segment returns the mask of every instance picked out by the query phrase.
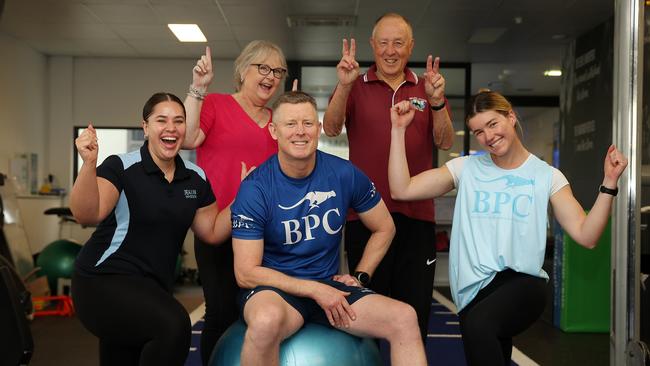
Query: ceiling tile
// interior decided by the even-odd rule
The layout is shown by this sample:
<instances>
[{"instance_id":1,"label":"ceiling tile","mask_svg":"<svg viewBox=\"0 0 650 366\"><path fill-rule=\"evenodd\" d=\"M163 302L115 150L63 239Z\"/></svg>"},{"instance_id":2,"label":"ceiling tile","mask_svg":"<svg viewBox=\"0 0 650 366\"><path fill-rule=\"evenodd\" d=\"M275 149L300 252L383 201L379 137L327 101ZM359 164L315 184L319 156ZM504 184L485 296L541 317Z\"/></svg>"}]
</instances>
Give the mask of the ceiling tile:
<instances>
[{"instance_id":1,"label":"ceiling tile","mask_svg":"<svg viewBox=\"0 0 650 366\"><path fill-rule=\"evenodd\" d=\"M25 42L43 54L53 56L88 56L88 52L85 50L78 44L74 41L61 39L39 40L29 40Z\"/></svg>"},{"instance_id":2,"label":"ceiling tile","mask_svg":"<svg viewBox=\"0 0 650 366\"><path fill-rule=\"evenodd\" d=\"M164 23L197 24L202 27L208 24L215 24L222 25L226 24L221 13L216 5L212 4L202 4L190 6L184 4L164 5L157 5L152 8L158 16L159 20Z\"/></svg>"},{"instance_id":3,"label":"ceiling tile","mask_svg":"<svg viewBox=\"0 0 650 366\"><path fill-rule=\"evenodd\" d=\"M262 38L273 42L277 42L291 38L288 28L275 25L265 24L254 27L241 25L232 26L232 29L236 38L240 40L253 40Z\"/></svg>"},{"instance_id":4,"label":"ceiling tile","mask_svg":"<svg viewBox=\"0 0 650 366\"><path fill-rule=\"evenodd\" d=\"M215 1L211 0L145 0L149 3L156 5L182 5L187 7L204 6L210 5L213 6L215 5Z\"/></svg>"},{"instance_id":5,"label":"ceiling tile","mask_svg":"<svg viewBox=\"0 0 650 366\"><path fill-rule=\"evenodd\" d=\"M99 57L134 57L139 56L137 50L122 40L75 40L74 42L87 52L90 56Z\"/></svg>"},{"instance_id":6,"label":"ceiling tile","mask_svg":"<svg viewBox=\"0 0 650 366\"><path fill-rule=\"evenodd\" d=\"M182 44L178 42L172 41L148 42L150 41L139 39L127 40L130 46L138 50L138 57L167 58L189 58L194 55Z\"/></svg>"},{"instance_id":7,"label":"ceiling tile","mask_svg":"<svg viewBox=\"0 0 650 366\"><path fill-rule=\"evenodd\" d=\"M311 0L289 0L287 11L291 14L300 14L304 15L315 14L324 14L347 15L355 15L357 0L339 0L333 1Z\"/></svg>"},{"instance_id":8,"label":"ceiling tile","mask_svg":"<svg viewBox=\"0 0 650 366\"><path fill-rule=\"evenodd\" d=\"M2 28L18 38L25 39L40 39L44 40L55 39L118 39L117 34L104 24L94 24L84 23L80 24L62 23L52 23L48 24L40 23L23 22L13 19L9 19L2 23Z\"/></svg>"},{"instance_id":9,"label":"ceiling tile","mask_svg":"<svg viewBox=\"0 0 650 366\"><path fill-rule=\"evenodd\" d=\"M277 2L265 2L257 5L226 5L222 6L226 18L230 25L245 25L254 28L260 25L266 24L270 22L279 23L284 22L286 25L286 20L287 12L285 8L281 6L277 6Z\"/></svg>"},{"instance_id":10,"label":"ceiling tile","mask_svg":"<svg viewBox=\"0 0 650 366\"><path fill-rule=\"evenodd\" d=\"M88 6L89 10L99 18L102 22L110 24L157 24L161 22L150 6L146 5L131 5L109 4L90 4Z\"/></svg>"},{"instance_id":11,"label":"ceiling tile","mask_svg":"<svg viewBox=\"0 0 650 366\"><path fill-rule=\"evenodd\" d=\"M167 26L163 24L114 24L110 26L116 34L125 39L134 40L148 40L163 43L166 41L174 41L178 42L173 34Z\"/></svg>"},{"instance_id":12,"label":"ceiling tile","mask_svg":"<svg viewBox=\"0 0 650 366\"><path fill-rule=\"evenodd\" d=\"M55 1L39 1L36 7L33 1L10 0L5 2L5 8L3 14L3 19L10 18L27 22L48 24L53 23L95 23L97 20L87 8L85 5L77 3L70 3Z\"/></svg>"}]
</instances>

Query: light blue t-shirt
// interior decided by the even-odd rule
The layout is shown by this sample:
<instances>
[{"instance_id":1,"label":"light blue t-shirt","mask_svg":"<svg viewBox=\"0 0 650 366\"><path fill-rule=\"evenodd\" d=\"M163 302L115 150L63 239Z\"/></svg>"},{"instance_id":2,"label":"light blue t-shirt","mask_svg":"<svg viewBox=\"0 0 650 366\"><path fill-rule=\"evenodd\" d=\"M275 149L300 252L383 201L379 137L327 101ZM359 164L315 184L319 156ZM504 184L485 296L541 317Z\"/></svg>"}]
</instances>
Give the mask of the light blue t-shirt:
<instances>
[{"instance_id":1,"label":"light blue t-shirt","mask_svg":"<svg viewBox=\"0 0 650 366\"><path fill-rule=\"evenodd\" d=\"M264 239L263 266L277 270L293 277L318 280L327 279L338 273L339 263L339 246L348 209L361 213L369 210L379 203L380 195L368 177L348 161L317 150L316 164L313 172L307 177L300 179L291 178L281 171L276 154L252 172L242 183L231 209L233 230L232 237L242 239Z\"/></svg>"},{"instance_id":2,"label":"light blue t-shirt","mask_svg":"<svg viewBox=\"0 0 650 366\"><path fill-rule=\"evenodd\" d=\"M493 163L489 154L466 158L464 168L458 177L459 181L454 213L450 247L450 265L449 272L452 297L459 311L472 301L479 291L489 283L499 271L509 268L518 272L548 279L548 275L542 268L546 244L547 214L548 203L551 194L552 168L547 163L532 155L518 168L508 170L500 168Z\"/></svg>"}]
</instances>

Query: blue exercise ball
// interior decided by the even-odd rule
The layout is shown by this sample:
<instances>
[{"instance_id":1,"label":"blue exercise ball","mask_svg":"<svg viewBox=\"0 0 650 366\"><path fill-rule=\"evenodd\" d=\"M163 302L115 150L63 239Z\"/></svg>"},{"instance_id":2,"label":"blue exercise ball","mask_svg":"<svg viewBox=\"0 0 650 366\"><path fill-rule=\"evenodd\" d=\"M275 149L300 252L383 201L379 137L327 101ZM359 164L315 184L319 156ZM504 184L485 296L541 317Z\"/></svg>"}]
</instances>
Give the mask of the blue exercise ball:
<instances>
[{"instance_id":1,"label":"blue exercise ball","mask_svg":"<svg viewBox=\"0 0 650 366\"><path fill-rule=\"evenodd\" d=\"M280 366L323 366L327 365L346 366L373 366L382 365L382 360L375 341L371 339L357 337L336 329L312 323L307 323L297 332L289 338L282 342L280 349ZM240 356L247 325L240 319L226 330L216 345L209 362L209 366L240 366Z\"/></svg>"}]
</instances>

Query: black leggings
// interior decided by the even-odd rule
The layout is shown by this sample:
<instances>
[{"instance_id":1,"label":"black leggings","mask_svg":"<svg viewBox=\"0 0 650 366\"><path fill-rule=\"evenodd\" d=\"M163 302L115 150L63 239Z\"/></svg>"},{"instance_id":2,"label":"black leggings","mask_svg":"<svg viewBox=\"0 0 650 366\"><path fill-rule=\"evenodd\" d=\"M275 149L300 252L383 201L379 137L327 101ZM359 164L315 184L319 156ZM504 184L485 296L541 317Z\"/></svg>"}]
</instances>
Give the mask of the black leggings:
<instances>
[{"instance_id":1,"label":"black leggings","mask_svg":"<svg viewBox=\"0 0 650 366\"><path fill-rule=\"evenodd\" d=\"M237 295L239 291L234 274L232 241L228 240L218 246L210 245L203 242L196 235L194 248L201 282L204 294L206 310L204 326L201 338L201 356L203 365L207 365L212 352L215 345L226 329L238 319Z\"/></svg>"},{"instance_id":2,"label":"black leggings","mask_svg":"<svg viewBox=\"0 0 650 366\"><path fill-rule=\"evenodd\" d=\"M391 213L396 229L396 234L386 254L379 265L374 274L369 287L377 293L405 302L412 306L417 314L421 337L426 343L428 328L428 322L431 308L432 294L436 263L435 264L436 252L435 223L414 219L398 213ZM345 245L350 273L354 271L362 256L371 233L359 220L347 222L345 232Z\"/></svg>"},{"instance_id":3,"label":"black leggings","mask_svg":"<svg viewBox=\"0 0 650 366\"><path fill-rule=\"evenodd\" d=\"M535 322L541 315L545 306L546 294L546 280L507 269L498 273L492 281L478 293L476 297L459 313L461 331L465 354L468 365L497 366L510 365L512 346L512 337L522 332Z\"/></svg>"},{"instance_id":4,"label":"black leggings","mask_svg":"<svg viewBox=\"0 0 650 366\"><path fill-rule=\"evenodd\" d=\"M152 279L140 276L114 275L106 275L89 278L74 274L72 281L72 295L78 317L87 329L100 339L100 366L121 366L140 365L144 366L175 365L182 366L188 356L191 334L190 316L180 303L167 291Z\"/></svg>"}]
</instances>

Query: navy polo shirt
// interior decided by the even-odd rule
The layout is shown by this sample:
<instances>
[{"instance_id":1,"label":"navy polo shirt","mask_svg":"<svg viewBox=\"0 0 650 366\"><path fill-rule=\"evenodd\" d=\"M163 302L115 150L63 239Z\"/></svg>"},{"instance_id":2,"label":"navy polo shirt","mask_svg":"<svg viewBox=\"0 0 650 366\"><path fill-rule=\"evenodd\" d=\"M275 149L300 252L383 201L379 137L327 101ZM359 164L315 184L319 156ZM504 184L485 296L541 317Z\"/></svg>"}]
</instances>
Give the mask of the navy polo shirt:
<instances>
[{"instance_id":1,"label":"navy polo shirt","mask_svg":"<svg viewBox=\"0 0 650 366\"><path fill-rule=\"evenodd\" d=\"M138 150L126 154L109 156L97 169L97 176L107 179L114 185L119 193L119 199L111 214L101 222L78 256L75 267L79 275L93 277L98 275L113 274L141 275L153 278L169 291L172 287L177 258L181 250L186 234L192 223L197 210L214 202L215 198L203 170L194 164L176 155L175 161L176 167L172 183L164 179L164 174L154 162L148 150L148 142Z\"/></svg>"}]
</instances>

